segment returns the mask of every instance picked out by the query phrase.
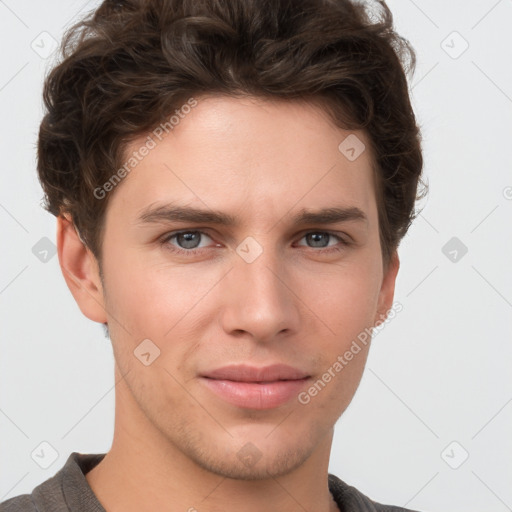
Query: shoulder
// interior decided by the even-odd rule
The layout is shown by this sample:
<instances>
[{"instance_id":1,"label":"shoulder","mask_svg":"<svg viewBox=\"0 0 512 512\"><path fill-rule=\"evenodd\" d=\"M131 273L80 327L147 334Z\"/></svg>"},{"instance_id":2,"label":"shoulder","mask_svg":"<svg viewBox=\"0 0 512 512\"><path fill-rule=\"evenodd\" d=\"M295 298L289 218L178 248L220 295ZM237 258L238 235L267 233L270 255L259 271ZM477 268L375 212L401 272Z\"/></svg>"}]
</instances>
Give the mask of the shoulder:
<instances>
[{"instance_id":1,"label":"shoulder","mask_svg":"<svg viewBox=\"0 0 512 512\"><path fill-rule=\"evenodd\" d=\"M24 494L8 499L0 504L0 512L68 512L72 510L85 510L97 512L105 512L89 487L85 478L85 473L97 464L106 454L81 454L74 451L68 458L64 465L55 475L39 484L30 494Z\"/></svg>"},{"instance_id":2,"label":"shoulder","mask_svg":"<svg viewBox=\"0 0 512 512\"><path fill-rule=\"evenodd\" d=\"M33 489L32 494L24 494L8 499L0 504L0 512L61 512L68 511L68 507L64 507L65 503L64 497L62 491L61 481L62 469L57 474L43 482Z\"/></svg>"},{"instance_id":3,"label":"shoulder","mask_svg":"<svg viewBox=\"0 0 512 512\"><path fill-rule=\"evenodd\" d=\"M0 504L0 512L37 512L37 509L34 504L29 494L24 494L9 499L1 503Z\"/></svg>"},{"instance_id":4,"label":"shoulder","mask_svg":"<svg viewBox=\"0 0 512 512\"><path fill-rule=\"evenodd\" d=\"M328 474L329 489L339 507L341 512L420 512L411 509L407 509L402 507L377 503L366 496L354 487L349 485L334 475Z\"/></svg>"}]
</instances>

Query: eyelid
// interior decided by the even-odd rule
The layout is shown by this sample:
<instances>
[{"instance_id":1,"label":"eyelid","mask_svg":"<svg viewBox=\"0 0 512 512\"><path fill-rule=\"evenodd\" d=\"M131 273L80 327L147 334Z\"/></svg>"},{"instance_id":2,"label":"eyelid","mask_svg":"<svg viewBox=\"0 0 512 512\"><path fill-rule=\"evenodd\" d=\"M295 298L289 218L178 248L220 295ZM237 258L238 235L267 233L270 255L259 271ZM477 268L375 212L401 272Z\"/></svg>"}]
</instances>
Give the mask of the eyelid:
<instances>
[{"instance_id":1,"label":"eyelid","mask_svg":"<svg viewBox=\"0 0 512 512\"><path fill-rule=\"evenodd\" d=\"M193 229L183 229L175 231L165 233L162 237L158 237L161 244L168 244L169 240L180 234L185 233L199 233L208 237L213 240L213 236L208 233L208 230L199 228L200 229L191 228ZM197 249L188 249L190 250L183 249L183 251L189 252L198 251L206 248L201 248ZM177 247L178 252L181 248Z\"/></svg>"},{"instance_id":2,"label":"eyelid","mask_svg":"<svg viewBox=\"0 0 512 512\"><path fill-rule=\"evenodd\" d=\"M321 233L328 234L338 239L342 242L346 244L352 244L356 242L348 233L328 230L329 229L306 229L298 234L300 240L305 236L311 233Z\"/></svg>"},{"instance_id":3,"label":"eyelid","mask_svg":"<svg viewBox=\"0 0 512 512\"><path fill-rule=\"evenodd\" d=\"M304 245L300 245L300 247L305 247L319 253L325 253L341 251L345 248L355 244L354 240L349 234L322 229L308 229L301 232L297 235L300 242L306 235L313 233L318 233L327 234L337 239L341 246L343 247L339 248L338 245L317 248ZM199 233L208 237L213 240L213 236L209 234L209 228L191 228L187 229L181 229L176 231L168 232L159 238L161 245L169 246L169 241L176 236L183 233ZM198 254L204 250L210 249L212 247L206 247L189 249L185 249L175 246L171 246L170 250L175 253L181 254L194 255ZM220 244L216 243L217 247Z\"/></svg>"}]
</instances>

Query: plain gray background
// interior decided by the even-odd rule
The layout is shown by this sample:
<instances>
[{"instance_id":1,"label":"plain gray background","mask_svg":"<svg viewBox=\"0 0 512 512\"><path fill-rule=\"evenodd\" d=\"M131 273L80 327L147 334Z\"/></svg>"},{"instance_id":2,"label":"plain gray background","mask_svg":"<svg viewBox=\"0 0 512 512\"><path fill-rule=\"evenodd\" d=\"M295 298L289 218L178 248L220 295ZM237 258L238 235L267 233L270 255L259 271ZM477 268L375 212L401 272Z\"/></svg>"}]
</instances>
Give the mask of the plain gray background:
<instances>
[{"instance_id":1,"label":"plain gray background","mask_svg":"<svg viewBox=\"0 0 512 512\"><path fill-rule=\"evenodd\" d=\"M377 501L425 511L498 512L512 510L512 275L510 268L512 261L512 1L389 0L398 32L410 40L418 55L418 66L411 83L413 101L424 139L425 173L430 185L430 195L419 205L425 207L399 248L401 263L395 298L404 309L375 336L364 377L351 405L337 424L329 470ZM109 449L113 433L114 396L113 355L101 326L83 317L67 289L52 249L55 238L55 219L40 207L42 193L35 174L35 141L42 112L41 89L45 70L51 63L52 38L60 41L64 28L100 2L52 0L23 2L0 1L0 61L1 155L0 220L3 244L0 276L1 338L0 375L0 501L28 491L60 469L71 452L100 453ZM53 451L41 442L49 443L57 453L55 461L44 470L30 456L36 450Z\"/></svg>"}]
</instances>

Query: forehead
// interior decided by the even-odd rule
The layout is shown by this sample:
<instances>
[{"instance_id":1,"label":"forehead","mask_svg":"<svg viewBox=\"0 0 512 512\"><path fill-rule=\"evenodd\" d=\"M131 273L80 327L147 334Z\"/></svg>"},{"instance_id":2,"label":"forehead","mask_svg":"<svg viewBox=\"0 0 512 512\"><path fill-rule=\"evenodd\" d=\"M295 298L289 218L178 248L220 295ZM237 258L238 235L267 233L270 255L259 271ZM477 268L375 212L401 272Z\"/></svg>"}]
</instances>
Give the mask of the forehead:
<instances>
[{"instance_id":1,"label":"forehead","mask_svg":"<svg viewBox=\"0 0 512 512\"><path fill-rule=\"evenodd\" d=\"M184 203L239 213L243 211L259 216L283 215L283 211L302 207L321 208L328 203L355 206L366 212L369 217L376 213L372 160L366 135L362 132L347 131L335 126L319 105L295 101L271 101L253 98L237 98L218 96L197 97L195 106L179 117L179 122L160 139L151 132L133 141L126 152L127 159L139 150L151 137L153 147L136 164L119 185L111 200L113 208L130 209L134 215L151 204L180 201Z\"/></svg>"}]
</instances>

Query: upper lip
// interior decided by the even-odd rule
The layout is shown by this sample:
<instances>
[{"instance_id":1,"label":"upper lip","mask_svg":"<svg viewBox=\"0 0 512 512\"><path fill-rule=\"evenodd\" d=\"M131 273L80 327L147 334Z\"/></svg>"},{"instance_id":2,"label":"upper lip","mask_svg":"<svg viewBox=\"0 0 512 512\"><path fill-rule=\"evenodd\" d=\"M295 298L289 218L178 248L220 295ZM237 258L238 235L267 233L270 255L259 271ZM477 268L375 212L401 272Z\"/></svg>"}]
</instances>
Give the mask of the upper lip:
<instances>
[{"instance_id":1,"label":"upper lip","mask_svg":"<svg viewBox=\"0 0 512 512\"><path fill-rule=\"evenodd\" d=\"M308 374L296 368L283 364L275 364L263 367L257 367L243 364L241 365L231 365L212 370L201 375L204 377L220 380L229 380L241 382L271 382L279 380L297 380L309 377Z\"/></svg>"}]
</instances>

